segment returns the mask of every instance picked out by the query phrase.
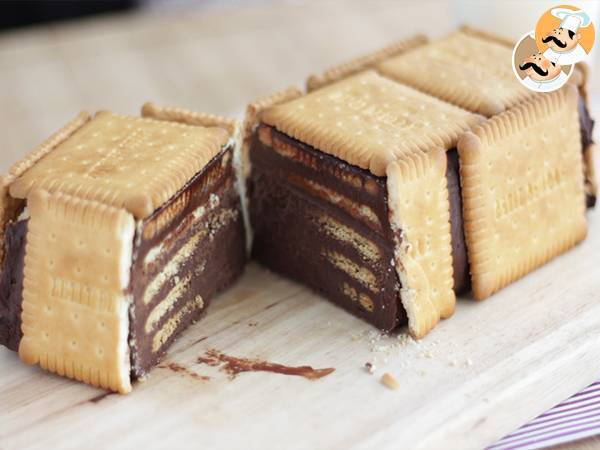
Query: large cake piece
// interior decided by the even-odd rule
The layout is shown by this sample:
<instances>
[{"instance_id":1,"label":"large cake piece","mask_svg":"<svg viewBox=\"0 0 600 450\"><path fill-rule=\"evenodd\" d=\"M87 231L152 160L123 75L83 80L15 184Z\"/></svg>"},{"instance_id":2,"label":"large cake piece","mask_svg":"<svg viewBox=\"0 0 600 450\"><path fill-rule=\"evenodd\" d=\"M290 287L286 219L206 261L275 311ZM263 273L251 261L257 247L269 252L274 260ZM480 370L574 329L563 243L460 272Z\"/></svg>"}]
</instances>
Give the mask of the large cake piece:
<instances>
[{"instance_id":1,"label":"large cake piece","mask_svg":"<svg viewBox=\"0 0 600 450\"><path fill-rule=\"evenodd\" d=\"M407 323L412 334L419 337L431 330L440 319L451 315L455 305L454 287L466 279L466 261L456 163L451 163L459 135L482 121L480 117L368 71L329 85L304 96L294 90L251 105L246 142L249 163L248 190L251 225L254 233L252 255L268 267L303 283L354 314L384 330L390 330Z\"/></svg>"},{"instance_id":2,"label":"large cake piece","mask_svg":"<svg viewBox=\"0 0 600 450\"><path fill-rule=\"evenodd\" d=\"M0 289L0 343L18 351L22 360L64 376L123 393L131 391L131 380L145 375L160 359L178 335L205 311L211 299L240 275L246 261L244 224L233 161L237 146L238 126L234 121L175 109L162 109L150 104L143 108L144 119L103 112L92 117L83 113L12 168L3 180L1 208L3 255Z\"/></svg>"}]
</instances>

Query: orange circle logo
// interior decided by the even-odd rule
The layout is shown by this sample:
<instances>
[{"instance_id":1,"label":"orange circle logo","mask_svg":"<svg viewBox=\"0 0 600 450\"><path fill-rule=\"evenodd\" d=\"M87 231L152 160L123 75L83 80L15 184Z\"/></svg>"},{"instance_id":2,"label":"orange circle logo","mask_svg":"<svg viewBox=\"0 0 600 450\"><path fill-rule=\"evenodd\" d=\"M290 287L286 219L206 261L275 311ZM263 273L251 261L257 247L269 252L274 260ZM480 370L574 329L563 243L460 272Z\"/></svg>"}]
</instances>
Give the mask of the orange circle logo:
<instances>
[{"instance_id":1,"label":"orange circle logo","mask_svg":"<svg viewBox=\"0 0 600 450\"><path fill-rule=\"evenodd\" d=\"M546 11L538 21L535 30L535 39L537 47L547 59L560 65L574 64L586 58L595 43L595 28L590 16L582 9L569 5L560 5Z\"/></svg>"}]
</instances>

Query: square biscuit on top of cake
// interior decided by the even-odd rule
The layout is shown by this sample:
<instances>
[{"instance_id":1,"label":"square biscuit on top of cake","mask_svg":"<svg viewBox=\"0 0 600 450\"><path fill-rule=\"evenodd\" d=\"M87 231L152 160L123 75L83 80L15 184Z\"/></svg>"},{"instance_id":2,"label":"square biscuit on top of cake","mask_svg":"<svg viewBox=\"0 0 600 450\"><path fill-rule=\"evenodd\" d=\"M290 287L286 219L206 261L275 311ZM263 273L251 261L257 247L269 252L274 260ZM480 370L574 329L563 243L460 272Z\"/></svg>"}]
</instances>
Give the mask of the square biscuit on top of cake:
<instances>
[{"instance_id":1,"label":"square biscuit on top of cake","mask_svg":"<svg viewBox=\"0 0 600 450\"><path fill-rule=\"evenodd\" d=\"M512 69L512 48L498 42L458 31L437 39L412 50L387 59L378 64L377 70L384 75L463 108L489 117L499 113L535 94L517 81Z\"/></svg>"},{"instance_id":2,"label":"square biscuit on top of cake","mask_svg":"<svg viewBox=\"0 0 600 450\"><path fill-rule=\"evenodd\" d=\"M448 168L446 152L454 149L460 134L481 122L483 118L385 78L370 70L328 85L303 96L294 90L251 104L246 125L245 150L249 170L247 183L251 226L254 231L252 255L268 267L305 284L354 314L387 331L407 323L412 334L419 337L425 335L439 320L452 314L455 303L453 266L462 265L457 271L464 274L466 265L458 182L454 184L455 194L449 199L448 184L458 176Z\"/></svg>"},{"instance_id":3,"label":"square biscuit on top of cake","mask_svg":"<svg viewBox=\"0 0 600 450\"><path fill-rule=\"evenodd\" d=\"M102 111L93 116L83 113L33 151L3 178L0 233L4 247L0 285L0 343L18 351L21 359L61 375L125 394L131 390L131 378L141 377L157 363L178 335L204 312L214 294L230 285L241 273L246 260L245 235L234 157L238 150L239 125L233 120L146 104L139 118Z\"/></svg>"}]
</instances>

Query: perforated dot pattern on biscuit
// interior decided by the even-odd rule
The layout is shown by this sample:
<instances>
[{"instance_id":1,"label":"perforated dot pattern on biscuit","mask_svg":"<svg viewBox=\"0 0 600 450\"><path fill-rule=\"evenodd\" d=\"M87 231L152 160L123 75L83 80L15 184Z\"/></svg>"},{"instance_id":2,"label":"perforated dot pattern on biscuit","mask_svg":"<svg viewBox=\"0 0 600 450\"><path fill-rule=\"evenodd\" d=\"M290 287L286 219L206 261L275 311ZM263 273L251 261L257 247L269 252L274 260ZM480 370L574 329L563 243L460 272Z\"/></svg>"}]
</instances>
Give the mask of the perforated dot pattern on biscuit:
<instances>
[{"instance_id":1,"label":"perforated dot pattern on biscuit","mask_svg":"<svg viewBox=\"0 0 600 450\"><path fill-rule=\"evenodd\" d=\"M368 71L327 86L302 97L266 109L262 114L262 120L267 124L292 137L359 167L367 169L377 176L383 176L388 163L399 155L428 150L435 147L450 148L454 146L460 134L481 121L481 117L473 114L385 78L372 71Z\"/></svg>"},{"instance_id":2,"label":"perforated dot pattern on biscuit","mask_svg":"<svg viewBox=\"0 0 600 450\"><path fill-rule=\"evenodd\" d=\"M467 33L457 32L414 50L387 60L378 65L377 70L383 74L429 94L466 109L490 117L536 94L520 84L513 74L511 63L512 57L512 49L502 44Z\"/></svg>"},{"instance_id":3,"label":"perforated dot pattern on biscuit","mask_svg":"<svg viewBox=\"0 0 600 450\"><path fill-rule=\"evenodd\" d=\"M139 219L147 217L185 185L192 176L203 168L228 142L229 134L224 128L207 128L151 119L130 117L102 111L77 130L14 180L10 187L11 196L24 199L33 189L42 189L52 192L60 192L118 207L124 207ZM150 177L141 174L142 170L154 174Z\"/></svg>"},{"instance_id":4,"label":"perforated dot pattern on biscuit","mask_svg":"<svg viewBox=\"0 0 600 450\"><path fill-rule=\"evenodd\" d=\"M239 123L233 119L217 115L197 112L182 108L172 107L161 107L151 102L144 104L141 111L142 117L149 118L171 122L175 122L187 125L206 127L220 127L226 129L230 135L234 135L239 127ZM182 131L181 136L185 138L189 137L189 131Z\"/></svg>"},{"instance_id":5,"label":"perforated dot pattern on biscuit","mask_svg":"<svg viewBox=\"0 0 600 450\"><path fill-rule=\"evenodd\" d=\"M473 132L462 137L458 146L461 164L461 181L463 192L464 226L472 277L474 296L479 299L486 298L501 288L523 276L574 245L585 237L587 229L583 184L582 156L577 107L577 94L573 85L566 88L534 98L491 119ZM526 139L531 143L526 152L518 151Z\"/></svg>"},{"instance_id":6,"label":"perforated dot pattern on biscuit","mask_svg":"<svg viewBox=\"0 0 600 450\"><path fill-rule=\"evenodd\" d=\"M131 391L128 338L129 328L129 303L127 292L135 227L133 217L123 210L87 200L78 199L62 194L51 194L36 189L30 196L28 206L31 215L29 219L24 272L22 326L23 336L19 348L19 355L26 363L39 365L46 370L100 387L124 393ZM106 247L113 250L109 253L105 252Z\"/></svg>"},{"instance_id":7,"label":"perforated dot pattern on biscuit","mask_svg":"<svg viewBox=\"0 0 600 450\"><path fill-rule=\"evenodd\" d=\"M391 163L387 169L388 198L391 224L395 237L395 267L401 282L401 299L408 316L410 333L416 337L422 337L427 333L443 318L447 318L453 313L455 305L455 295L453 289L453 277L450 232L448 191L445 177L446 167L446 155L444 149L438 148L425 152L417 152L403 156Z\"/></svg>"}]
</instances>

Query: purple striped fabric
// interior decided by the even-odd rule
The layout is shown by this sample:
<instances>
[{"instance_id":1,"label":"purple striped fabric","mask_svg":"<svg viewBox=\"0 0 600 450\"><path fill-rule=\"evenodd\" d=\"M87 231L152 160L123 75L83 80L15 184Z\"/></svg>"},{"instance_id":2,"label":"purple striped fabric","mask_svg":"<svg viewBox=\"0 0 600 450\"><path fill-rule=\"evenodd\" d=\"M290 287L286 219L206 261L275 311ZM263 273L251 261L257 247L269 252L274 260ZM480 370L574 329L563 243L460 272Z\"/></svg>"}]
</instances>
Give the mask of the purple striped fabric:
<instances>
[{"instance_id":1,"label":"purple striped fabric","mask_svg":"<svg viewBox=\"0 0 600 450\"><path fill-rule=\"evenodd\" d=\"M530 422L491 446L486 450L528 450L541 449L587 437L600 434L600 381L598 381Z\"/></svg>"}]
</instances>

